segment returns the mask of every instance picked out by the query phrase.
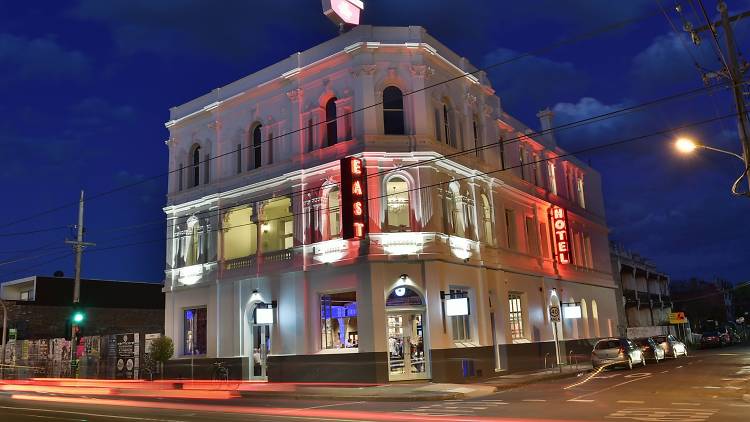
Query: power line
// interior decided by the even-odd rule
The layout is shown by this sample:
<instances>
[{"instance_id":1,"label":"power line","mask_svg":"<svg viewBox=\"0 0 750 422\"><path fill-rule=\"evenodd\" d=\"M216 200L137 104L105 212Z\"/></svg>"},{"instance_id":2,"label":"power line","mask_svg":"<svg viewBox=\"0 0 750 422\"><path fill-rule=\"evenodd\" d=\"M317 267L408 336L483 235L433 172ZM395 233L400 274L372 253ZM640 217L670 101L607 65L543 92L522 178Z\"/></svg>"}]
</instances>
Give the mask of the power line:
<instances>
[{"instance_id":1,"label":"power line","mask_svg":"<svg viewBox=\"0 0 750 422\"><path fill-rule=\"evenodd\" d=\"M699 94L705 91L710 92L727 86L713 85L681 92L641 103L635 105L614 110L594 116L571 122L547 129L533 132L488 144L466 149L438 157L406 164L367 175L367 178L374 177L387 173L400 171L408 168L421 166L431 163L486 149L498 147L502 144L503 147L520 142L528 137L545 135L552 132L570 129L582 126L586 124L595 123L616 117L620 114L632 112L661 103ZM221 211L269 199L267 193L256 197L243 200L241 202L209 210L196 212L192 215L218 215ZM285 192L284 196L294 197L304 195L305 193L317 191L321 188L317 186L294 192L290 191ZM162 223L166 220L161 219L157 221L115 228L109 231L115 231L129 228ZM168 217L166 221L174 221L182 217ZM167 229L173 228L176 224L167 225Z\"/></svg>"},{"instance_id":2,"label":"power line","mask_svg":"<svg viewBox=\"0 0 750 422\"><path fill-rule=\"evenodd\" d=\"M603 26L588 32L562 40L541 48L483 67L471 72L467 72L455 77L403 94L404 97L410 95L484 71L534 55L547 52L568 44L572 44L593 38L599 35L619 29L652 17L659 12L653 12L639 17L627 19ZM304 131L354 114L384 104L380 101L343 114L330 121L323 121L263 140L260 143L272 142L277 139ZM163 173L148 177L138 181L126 184L91 196L86 200L90 201L161 178L181 170L175 169ZM56 207L15 220L6 223L2 226L8 227L78 204L76 201ZM255 145L247 145L237 149L198 162L197 166L213 160L237 153Z\"/></svg>"}]
</instances>

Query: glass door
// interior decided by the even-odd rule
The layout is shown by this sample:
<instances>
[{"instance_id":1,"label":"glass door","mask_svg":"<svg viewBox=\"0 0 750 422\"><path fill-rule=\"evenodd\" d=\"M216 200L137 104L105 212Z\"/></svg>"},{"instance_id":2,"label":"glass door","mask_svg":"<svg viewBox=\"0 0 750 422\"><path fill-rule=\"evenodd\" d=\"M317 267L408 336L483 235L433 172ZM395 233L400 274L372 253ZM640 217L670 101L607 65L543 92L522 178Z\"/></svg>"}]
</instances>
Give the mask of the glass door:
<instances>
[{"instance_id":1,"label":"glass door","mask_svg":"<svg viewBox=\"0 0 750 422\"><path fill-rule=\"evenodd\" d=\"M419 313L396 313L387 315L388 367L390 381L427 378L428 362L424 347L423 314Z\"/></svg>"},{"instance_id":2,"label":"glass door","mask_svg":"<svg viewBox=\"0 0 750 422\"><path fill-rule=\"evenodd\" d=\"M252 360L251 379L256 380L267 380L267 359L271 346L270 325L264 325L252 324Z\"/></svg>"}]
</instances>

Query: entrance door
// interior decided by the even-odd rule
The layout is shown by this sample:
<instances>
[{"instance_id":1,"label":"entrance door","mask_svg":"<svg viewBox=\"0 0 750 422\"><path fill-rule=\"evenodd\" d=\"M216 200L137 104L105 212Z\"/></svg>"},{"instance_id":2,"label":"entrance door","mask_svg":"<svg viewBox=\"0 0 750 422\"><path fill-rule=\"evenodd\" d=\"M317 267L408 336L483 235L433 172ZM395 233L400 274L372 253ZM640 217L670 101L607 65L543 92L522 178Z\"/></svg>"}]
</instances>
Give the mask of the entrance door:
<instances>
[{"instance_id":1,"label":"entrance door","mask_svg":"<svg viewBox=\"0 0 750 422\"><path fill-rule=\"evenodd\" d=\"M270 325L251 324L252 344L251 367L250 379L267 381L267 359L271 344Z\"/></svg>"},{"instance_id":2,"label":"entrance door","mask_svg":"<svg viewBox=\"0 0 750 422\"><path fill-rule=\"evenodd\" d=\"M390 381L428 378L427 369L429 365L428 356L425 352L424 343L424 316L422 312L400 312L387 314L388 365Z\"/></svg>"}]
</instances>

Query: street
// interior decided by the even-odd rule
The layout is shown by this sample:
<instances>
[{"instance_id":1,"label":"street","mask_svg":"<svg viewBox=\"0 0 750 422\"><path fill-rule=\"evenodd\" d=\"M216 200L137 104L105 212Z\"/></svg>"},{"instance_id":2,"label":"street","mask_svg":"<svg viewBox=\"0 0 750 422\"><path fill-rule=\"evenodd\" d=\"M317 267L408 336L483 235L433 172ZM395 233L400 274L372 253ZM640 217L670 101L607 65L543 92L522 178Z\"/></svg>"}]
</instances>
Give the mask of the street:
<instances>
[{"instance_id":1,"label":"street","mask_svg":"<svg viewBox=\"0 0 750 422\"><path fill-rule=\"evenodd\" d=\"M90 396L4 391L0 400L0 414L4 421L32 421L47 420L70 421L129 420L162 421L307 420L357 420L380 421L453 420L459 421L506 420L628 420L653 421L745 421L750 407L750 401L743 400L750 377L750 346L737 346L693 352L688 358L671 359L632 370L617 369L604 371L589 379L588 375L542 382L471 399L438 401L402 401L394 402L372 401L300 400L285 398L237 398L220 401L194 400L96 398Z\"/></svg>"}]
</instances>

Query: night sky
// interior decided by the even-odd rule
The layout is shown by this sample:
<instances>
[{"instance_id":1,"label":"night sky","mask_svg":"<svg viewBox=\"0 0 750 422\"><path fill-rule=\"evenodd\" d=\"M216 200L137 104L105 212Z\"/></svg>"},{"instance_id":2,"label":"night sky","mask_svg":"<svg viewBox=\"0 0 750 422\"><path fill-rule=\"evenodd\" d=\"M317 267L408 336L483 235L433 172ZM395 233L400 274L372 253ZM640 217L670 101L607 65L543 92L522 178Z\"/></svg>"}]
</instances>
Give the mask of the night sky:
<instances>
[{"instance_id":1,"label":"night sky","mask_svg":"<svg viewBox=\"0 0 750 422\"><path fill-rule=\"evenodd\" d=\"M64 241L76 219L76 202L81 188L89 197L167 172L167 110L335 36L338 32L322 14L319 0L148 0L0 1L0 178L3 182L3 202L0 226L0 281L61 270L72 276L74 264ZM556 125L577 120L704 86L692 58L705 69L717 69L720 63L708 37L696 48L683 31L676 36L655 0L601 1L508 1L366 0L363 23L386 26L420 25L447 46L481 68L533 50L540 53L488 71L505 110L537 130L536 111L548 107L557 112ZM722 277L737 282L749 280L748 214L750 199L730 196L730 185L742 169L740 161L705 150L687 158L672 152L671 136L663 135L578 155L602 173L610 237L649 258L674 279ZM84 256L84 277L160 282L163 278L166 177L161 177L89 201L86 208L87 240L99 244ZM727 89L711 93L705 92L557 134L561 147L573 151L726 115L735 111ZM731 118L682 131L710 145L740 152L735 119ZM553 44L629 18L637 21L622 28L552 49ZM750 49L749 19L736 24L738 47ZM670 0L660 0L678 29L683 25ZM750 0L728 0L730 11L750 10ZM688 5L683 15L696 26L704 23ZM715 0L705 0L707 10L715 18Z\"/></svg>"}]
</instances>

